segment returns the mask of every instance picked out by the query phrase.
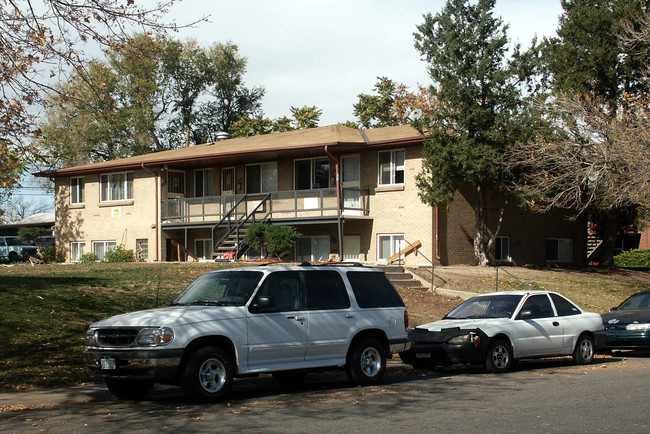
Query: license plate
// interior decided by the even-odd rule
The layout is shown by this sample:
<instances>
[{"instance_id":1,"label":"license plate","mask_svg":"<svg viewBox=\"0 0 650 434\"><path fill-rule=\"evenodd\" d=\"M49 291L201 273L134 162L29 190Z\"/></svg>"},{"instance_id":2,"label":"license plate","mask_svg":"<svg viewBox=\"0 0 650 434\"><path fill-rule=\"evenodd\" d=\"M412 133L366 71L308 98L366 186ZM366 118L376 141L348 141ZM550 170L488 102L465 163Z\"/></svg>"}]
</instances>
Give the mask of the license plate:
<instances>
[{"instance_id":1,"label":"license plate","mask_svg":"<svg viewBox=\"0 0 650 434\"><path fill-rule=\"evenodd\" d=\"M100 358L101 369L104 370L112 370L116 369L116 360L113 358L102 358L101 360Z\"/></svg>"},{"instance_id":2,"label":"license plate","mask_svg":"<svg viewBox=\"0 0 650 434\"><path fill-rule=\"evenodd\" d=\"M424 359L425 358L430 359L431 357L431 353L416 353L416 358L420 359Z\"/></svg>"}]
</instances>

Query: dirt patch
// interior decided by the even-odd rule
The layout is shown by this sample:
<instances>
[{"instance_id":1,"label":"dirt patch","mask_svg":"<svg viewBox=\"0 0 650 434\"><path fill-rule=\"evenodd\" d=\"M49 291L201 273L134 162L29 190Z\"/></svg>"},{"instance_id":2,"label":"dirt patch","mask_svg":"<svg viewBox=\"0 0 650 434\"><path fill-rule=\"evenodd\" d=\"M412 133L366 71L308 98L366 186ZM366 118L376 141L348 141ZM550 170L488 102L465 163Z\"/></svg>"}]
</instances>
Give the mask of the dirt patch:
<instances>
[{"instance_id":1,"label":"dirt patch","mask_svg":"<svg viewBox=\"0 0 650 434\"><path fill-rule=\"evenodd\" d=\"M446 314L463 301L459 298L445 296L428 291L426 288L417 288L397 287L400 294L406 305L409 316L409 327L412 327L441 319Z\"/></svg>"}]
</instances>

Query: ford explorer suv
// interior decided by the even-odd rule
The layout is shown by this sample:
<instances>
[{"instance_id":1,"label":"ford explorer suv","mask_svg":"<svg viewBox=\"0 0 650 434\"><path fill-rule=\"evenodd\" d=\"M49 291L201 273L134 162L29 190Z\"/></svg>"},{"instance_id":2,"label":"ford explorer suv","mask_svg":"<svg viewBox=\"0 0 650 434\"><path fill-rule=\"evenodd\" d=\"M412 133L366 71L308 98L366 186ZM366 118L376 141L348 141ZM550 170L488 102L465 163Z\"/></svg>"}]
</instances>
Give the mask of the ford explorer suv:
<instances>
[{"instance_id":1,"label":"ford explorer suv","mask_svg":"<svg viewBox=\"0 0 650 434\"><path fill-rule=\"evenodd\" d=\"M411 347L407 336L408 316L404 303L382 270L360 266L300 264L235 268L209 272L193 282L167 307L118 315L92 324L86 335L85 363L92 373L103 378L109 390L121 399L139 399L149 392L156 382L181 385L187 395L197 400L212 401L222 399L228 392L235 377L269 373L282 383L300 383L311 369L344 368L351 382L358 385L373 385L381 382L385 372L387 358Z\"/></svg>"},{"instance_id":2,"label":"ford explorer suv","mask_svg":"<svg viewBox=\"0 0 650 434\"><path fill-rule=\"evenodd\" d=\"M27 260L30 256L35 257L37 256L37 247L29 242L14 236L0 236L0 261L16 262L22 260Z\"/></svg>"}]
</instances>

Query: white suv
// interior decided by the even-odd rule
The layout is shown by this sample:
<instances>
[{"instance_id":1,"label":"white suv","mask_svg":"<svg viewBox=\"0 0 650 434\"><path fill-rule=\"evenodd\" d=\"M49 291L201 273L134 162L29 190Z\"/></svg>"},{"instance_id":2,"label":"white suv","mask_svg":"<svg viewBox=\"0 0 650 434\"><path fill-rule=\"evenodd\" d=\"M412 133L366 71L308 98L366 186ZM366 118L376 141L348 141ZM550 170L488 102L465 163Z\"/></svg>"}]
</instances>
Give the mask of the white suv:
<instances>
[{"instance_id":1,"label":"white suv","mask_svg":"<svg viewBox=\"0 0 650 434\"><path fill-rule=\"evenodd\" d=\"M381 270L360 266L301 266L265 266L238 268L210 272L197 279L167 307L119 315L92 324L86 335L85 365L94 373L104 378L109 390L119 398L137 399L149 392L155 382L180 384L191 397L203 400L219 400L227 394L235 376L270 373L281 382L300 382L309 370L328 367L345 367L349 380L360 385L378 384L384 376L387 357L411 347L407 335L408 317L405 306L398 293Z\"/></svg>"}]
</instances>

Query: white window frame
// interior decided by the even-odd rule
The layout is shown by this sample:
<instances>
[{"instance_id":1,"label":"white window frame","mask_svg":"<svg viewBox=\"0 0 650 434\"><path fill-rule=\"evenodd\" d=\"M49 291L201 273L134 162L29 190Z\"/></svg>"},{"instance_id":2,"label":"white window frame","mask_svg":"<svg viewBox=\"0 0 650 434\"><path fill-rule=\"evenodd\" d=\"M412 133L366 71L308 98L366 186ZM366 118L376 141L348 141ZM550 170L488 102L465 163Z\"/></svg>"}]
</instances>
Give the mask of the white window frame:
<instances>
[{"instance_id":1,"label":"white window frame","mask_svg":"<svg viewBox=\"0 0 650 434\"><path fill-rule=\"evenodd\" d=\"M85 253L85 249L86 243L85 241L74 241L70 243L70 262L80 262L81 258Z\"/></svg>"},{"instance_id":2,"label":"white window frame","mask_svg":"<svg viewBox=\"0 0 650 434\"><path fill-rule=\"evenodd\" d=\"M85 177L72 177L70 180L70 204L75 205L81 205L85 204Z\"/></svg>"},{"instance_id":3,"label":"white window frame","mask_svg":"<svg viewBox=\"0 0 650 434\"><path fill-rule=\"evenodd\" d=\"M405 151L404 149L395 149L397 150L379 151L377 157L378 166L377 164L378 172L377 185L380 186L401 185L405 185L405 168L406 164ZM390 179L388 183L384 183L382 179L382 169L381 156L387 153L390 155L389 161ZM396 156L398 153L402 153L402 161L401 165L398 165ZM403 180L400 182L396 182L397 174L401 170Z\"/></svg>"},{"instance_id":4,"label":"white window frame","mask_svg":"<svg viewBox=\"0 0 650 434\"><path fill-rule=\"evenodd\" d=\"M296 163L303 161L310 161L309 177L310 181L310 189L318 189L329 188L330 184L330 177L331 171L329 158L325 157L317 157L313 158L298 159L294 160L294 172L293 180L294 190L298 190L296 183ZM316 178L315 180L316 173L315 168L316 162L322 162L326 161L328 166L327 177L327 185L323 186L320 185L316 188Z\"/></svg>"},{"instance_id":5,"label":"white window frame","mask_svg":"<svg viewBox=\"0 0 650 434\"><path fill-rule=\"evenodd\" d=\"M501 249L500 253L497 249L497 244L495 241L495 260L501 262L511 262L510 249L510 236L497 236L496 241L500 241L501 245ZM503 254L504 240L506 244L506 252L505 258Z\"/></svg>"},{"instance_id":6,"label":"white window frame","mask_svg":"<svg viewBox=\"0 0 650 434\"><path fill-rule=\"evenodd\" d=\"M172 194L185 195L186 187L186 174L184 171L174 170L168 170L167 177L167 189L168 193ZM177 187L170 177L171 177L172 173L174 175L181 174L180 183Z\"/></svg>"},{"instance_id":7,"label":"white window frame","mask_svg":"<svg viewBox=\"0 0 650 434\"><path fill-rule=\"evenodd\" d=\"M573 240L570 238L559 238L551 237L546 239L546 241L553 240L559 241L558 242L557 259L546 259L546 262L551 263L563 263L565 264L573 262L572 250L573 246ZM568 244L568 253L562 251L562 246L566 247ZM545 253L548 255L548 252Z\"/></svg>"},{"instance_id":8,"label":"white window frame","mask_svg":"<svg viewBox=\"0 0 650 434\"><path fill-rule=\"evenodd\" d=\"M98 261L103 261L105 257L105 255L108 251L110 248L114 248L118 246L117 245L116 240L106 240L102 241L93 241L92 244L92 252L97 255L98 259ZM97 253L96 250L96 246L102 244L104 248L104 255L100 257Z\"/></svg>"},{"instance_id":9,"label":"white window frame","mask_svg":"<svg viewBox=\"0 0 650 434\"><path fill-rule=\"evenodd\" d=\"M253 164L246 165L245 180L246 184L245 188L245 192L251 194L260 194L278 191L278 168L277 161L263 163ZM260 192L249 193L249 188L248 169L253 166L259 166L260 168L259 185L256 185ZM270 175L270 183L265 184L265 180L267 175Z\"/></svg>"},{"instance_id":10,"label":"white window frame","mask_svg":"<svg viewBox=\"0 0 650 434\"><path fill-rule=\"evenodd\" d=\"M212 257L212 245L211 247L212 240L208 238L206 239L196 239L194 240L195 252L196 255L203 259L211 259ZM198 246L200 242L203 246L203 256L199 256L198 251ZM207 250L206 248L207 245ZM205 255L207 254L208 256Z\"/></svg>"},{"instance_id":11,"label":"white window frame","mask_svg":"<svg viewBox=\"0 0 650 434\"><path fill-rule=\"evenodd\" d=\"M194 171L194 197L207 197L212 196L213 170L211 169L198 169ZM197 180L197 175L200 171L202 174L201 192L198 191L199 186L199 182Z\"/></svg>"},{"instance_id":12,"label":"white window frame","mask_svg":"<svg viewBox=\"0 0 650 434\"><path fill-rule=\"evenodd\" d=\"M385 233L381 234L377 234L377 261L385 261L389 258L398 253L405 248L406 242L404 233L392 233L388 234ZM390 253L386 256L382 258L381 243L381 239L388 237L390 241ZM401 238L401 242L399 247L395 251L396 241ZM398 258L403 259L403 255Z\"/></svg>"},{"instance_id":13,"label":"white window frame","mask_svg":"<svg viewBox=\"0 0 650 434\"><path fill-rule=\"evenodd\" d=\"M114 173L100 174L100 202L111 202L129 200L133 200L133 172L116 172ZM111 178L120 175L125 175L124 180L122 185L114 185ZM113 198L113 186L116 186L121 189L123 197L119 198ZM106 189L104 189L104 185L106 185Z\"/></svg>"}]
</instances>

